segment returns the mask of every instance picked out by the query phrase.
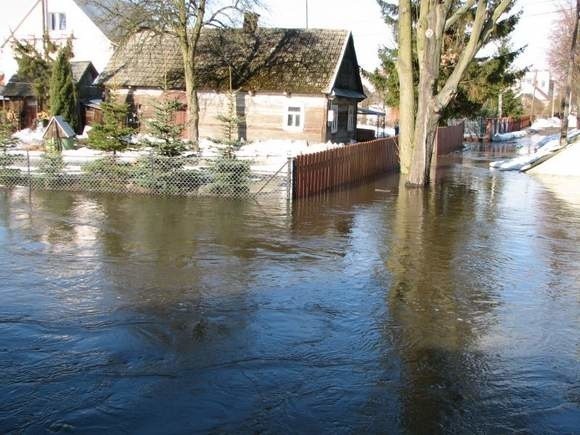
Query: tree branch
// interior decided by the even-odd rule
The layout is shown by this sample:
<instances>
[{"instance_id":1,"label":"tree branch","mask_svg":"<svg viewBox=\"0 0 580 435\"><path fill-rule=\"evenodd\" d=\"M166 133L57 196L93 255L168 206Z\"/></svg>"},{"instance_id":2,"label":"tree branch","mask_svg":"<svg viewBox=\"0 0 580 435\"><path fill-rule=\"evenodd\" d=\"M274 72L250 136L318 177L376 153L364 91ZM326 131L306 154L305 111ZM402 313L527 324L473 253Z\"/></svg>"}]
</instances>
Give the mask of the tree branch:
<instances>
[{"instance_id":1,"label":"tree branch","mask_svg":"<svg viewBox=\"0 0 580 435\"><path fill-rule=\"evenodd\" d=\"M466 4L457 10L451 17L446 20L445 27L445 31L446 31L450 28L461 18L476 4L476 0L468 0Z\"/></svg>"}]
</instances>

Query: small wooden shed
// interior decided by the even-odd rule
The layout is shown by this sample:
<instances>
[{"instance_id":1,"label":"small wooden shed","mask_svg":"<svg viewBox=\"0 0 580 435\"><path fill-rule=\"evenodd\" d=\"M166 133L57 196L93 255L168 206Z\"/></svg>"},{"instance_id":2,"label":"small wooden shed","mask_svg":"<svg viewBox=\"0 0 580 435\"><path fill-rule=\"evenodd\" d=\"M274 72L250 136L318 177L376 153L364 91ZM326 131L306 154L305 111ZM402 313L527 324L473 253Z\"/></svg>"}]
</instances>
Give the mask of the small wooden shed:
<instances>
[{"instance_id":1,"label":"small wooden shed","mask_svg":"<svg viewBox=\"0 0 580 435\"><path fill-rule=\"evenodd\" d=\"M61 116L53 116L50 120L43 135L43 139L45 142L45 146L55 151L61 151L64 149L74 149L74 142L76 135L73 129L67 121Z\"/></svg>"}]
</instances>

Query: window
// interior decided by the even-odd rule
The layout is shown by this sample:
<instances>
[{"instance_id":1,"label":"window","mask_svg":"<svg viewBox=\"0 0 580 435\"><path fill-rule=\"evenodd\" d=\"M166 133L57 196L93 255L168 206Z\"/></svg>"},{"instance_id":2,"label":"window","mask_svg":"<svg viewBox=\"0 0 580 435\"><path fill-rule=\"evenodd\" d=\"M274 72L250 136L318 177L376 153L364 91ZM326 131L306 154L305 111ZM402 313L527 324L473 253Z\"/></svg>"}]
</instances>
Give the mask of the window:
<instances>
[{"instance_id":1,"label":"window","mask_svg":"<svg viewBox=\"0 0 580 435\"><path fill-rule=\"evenodd\" d=\"M348 107L348 118L347 131L352 132L354 131L355 127L355 106L351 105L349 106Z\"/></svg>"},{"instance_id":2,"label":"window","mask_svg":"<svg viewBox=\"0 0 580 435\"><path fill-rule=\"evenodd\" d=\"M60 30L61 32L66 30L66 13L58 13L52 12L48 14L48 24L49 30L54 31Z\"/></svg>"},{"instance_id":3,"label":"window","mask_svg":"<svg viewBox=\"0 0 580 435\"><path fill-rule=\"evenodd\" d=\"M331 128L331 133L337 133L338 131L338 105L334 104L331 105L332 119L330 120Z\"/></svg>"},{"instance_id":4,"label":"window","mask_svg":"<svg viewBox=\"0 0 580 435\"><path fill-rule=\"evenodd\" d=\"M286 110L284 125L285 129L290 130L302 130L304 125L304 108L299 105L289 105Z\"/></svg>"}]
</instances>

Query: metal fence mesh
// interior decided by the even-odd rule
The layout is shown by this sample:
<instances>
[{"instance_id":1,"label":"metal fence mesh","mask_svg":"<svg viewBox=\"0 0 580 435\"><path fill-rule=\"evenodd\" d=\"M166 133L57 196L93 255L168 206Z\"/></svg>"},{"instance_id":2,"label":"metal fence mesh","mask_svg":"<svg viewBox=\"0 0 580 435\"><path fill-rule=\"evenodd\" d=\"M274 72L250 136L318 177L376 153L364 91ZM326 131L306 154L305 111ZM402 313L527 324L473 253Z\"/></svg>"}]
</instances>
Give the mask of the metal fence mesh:
<instances>
[{"instance_id":1,"label":"metal fence mesh","mask_svg":"<svg viewBox=\"0 0 580 435\"><path fill-rule=\"evenodd\" d=\"M56 190L194 196L219 196L248 198L262 196L276 196L289 197L291 193L291 160L285 157L270 158L265 160L235 157L166 157L153 154L130 157L117 157L110 155L98 157L68 157L58 153L9 152L0 154L0 186L6 187L25 186L38 190Z\"/></svg>"}]
</instances>

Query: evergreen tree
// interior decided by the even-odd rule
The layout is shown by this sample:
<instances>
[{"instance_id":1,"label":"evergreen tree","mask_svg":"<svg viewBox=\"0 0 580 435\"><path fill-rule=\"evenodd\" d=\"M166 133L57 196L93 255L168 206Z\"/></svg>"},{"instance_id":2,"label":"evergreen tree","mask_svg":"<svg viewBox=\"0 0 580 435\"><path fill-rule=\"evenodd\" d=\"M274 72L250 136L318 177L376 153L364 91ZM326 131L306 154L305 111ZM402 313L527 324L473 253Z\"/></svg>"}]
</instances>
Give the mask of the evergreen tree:
<instances>
[{"instance_id":1,"label":"evergreen tree","mask_svg":"<svg viewBox=\"0 0 580 435\"><path fill-rule=\"evenodd\" d=\"M113 153L120 152L126 150L130 144L130 139L131 135L135 130L127 126L128 107L126 103L104 102L101 106L103 113L103 122L94 126L89 133L89 147L91 148Z\"/></svg>"},{"instance_id":2,"label":"evergreen tree","mask_svg":"<svg viewBox=\"0 0 580 435\"><path fill-rule=\"evenodd\" d=\"M504 116L513 116L523 113L522 105L517 100L511 89L527 70L514 68L513 64L517 57L522 53L523 49L512 50L507 39L502 37L497 53L490 57L474 59L467 69L458 86L457 93L455 97L444 110L442 119L484 116L498 116L498 99L501 92L505 98L502 112ZM382 48L379 52L381 67L370 73L365 74L370 80L383 98L387 106L398 107L400 94L399 87L399 81L396 68L397 49ZM442 58L440 81L447 79L453 70L456 60L456 54L450 49ZM515 27L515 22L505 33L511 33ZM417 72L414 77L415 87L419 82ZM417 66L414 71L419 71Z\"/></svg>"},{"instance_id":3,"label":"evergreen tree","mask_svg":"<svg viewBox=\"0 0 580 435\"><path fill-rule=\"evenodd\" d=\"M46 44L44 44L46 52L42 53L36 49L35 45L28 42L16 40L14 48L15 52L15 56L18 66L17 76L19 81L31 83L33 92L37 99L39 112L46 110L49 99L49 87L52 69L53 60L51 56L56 50L56 46L48 40Z\"/></svg>"},{"instance_id":4,"label":"evergreen tree","mask_svg":"<svg viewBox=\"0 0 580 435\"><path fill-rule=\"evenodd\" d=\"M148 141L149 145L156 150L159 155L169 157L175 157L180 155L186 149L186 143L182 138L183 126L175 123L175 114L181 107L181 103L176 100L166 100L158 103L154 107L155 112L153 117L148 123L149 131L156 139L152 141Z\"/></svg>"},{"instance_id":5,"label":"evergreen tree","mask_svg":"<svg viewBox=\"0 0 580 435\"><path fill-rule=\"evenodd\" d=\"M68 122L75 131L79 131L80 125L77 90L74 82L70 60L72 52L69 47L64 47L59 51L52 68L52 75L50 85L50 108L52 116L60 115Z\"/></svg>"}]
</instances>

